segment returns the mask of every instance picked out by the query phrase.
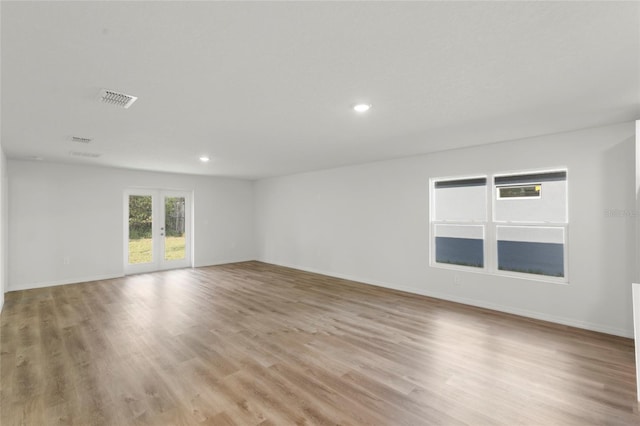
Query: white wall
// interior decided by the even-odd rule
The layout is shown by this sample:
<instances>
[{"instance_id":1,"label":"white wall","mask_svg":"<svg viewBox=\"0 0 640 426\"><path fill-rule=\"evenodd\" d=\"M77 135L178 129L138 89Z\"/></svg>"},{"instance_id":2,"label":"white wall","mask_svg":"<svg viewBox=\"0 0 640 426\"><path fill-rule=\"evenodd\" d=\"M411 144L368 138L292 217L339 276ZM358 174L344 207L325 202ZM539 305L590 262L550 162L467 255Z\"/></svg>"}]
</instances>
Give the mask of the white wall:
<instances>
[{"instance_id":1,"label":"white wall","mask_svg":"<svg viewBox=\"0 0 640 426\"><path fill-rule=\"evenodd\" d=\"M0 312L2 311L4 300L4 295L6 288L7 266L6 258L7 236L6 230L7 206L6 197L7 199L7 192L6 187L7 183L6 174L6 159L2 148L2 144L0 140ZM2 126L1 119L2 115L0 105L0 136ZM2 4L0 1L0 17L2 12ZM1 35L2 33L0 24L0 46L1 44ZM1 98L1 83L0 85L0 100ZM0 73L0 82L1 80L1 71Z\"/></svg>"},{"instance_id":2,"label":"white wall","mask_svg":"<svg viewBox=\"0 0 640 426\"><path fill-rule=\"evenodd\" d=\"M263 180L256 182L256 244L260 260L389 287L624 336L633 335L631 288L635 267L635 218L628 214L635 209L635 187L634 122L617 125L382 162ZM569 285L429 267L428 183L430 178L484 174L567 167L569 174Z\"/></svg>"},{"instance_id":3,"label":"white wall","mask_svg":"<svg viewBox=\"0 0 640 426\"><path fill-rule=\"evenodd\" d=\"M0 311L1 313L4 302L4 294L7 289L7 281L8 277L7 264L7 236L8 224L7 220L8 216L8 188L7 167L7 163L5 155L0 144Z\"/></svg>"},{"instance_id":4,"label":"white wall","mask_svg":"<svg viewBox=\"0 0 640 426\"><path fill-rule=\"evenodd\" d=\"M9 183L9 263L8 290L14 290L112 277L123 275L123 191L129 187L161 188L194 191L194 265L200 266L255 259L253 219L253 183L249 181L201 176L169 174L8 159ZM71 260L67 266L63 261L66 256Z\"/></svg>"}]
</instances>

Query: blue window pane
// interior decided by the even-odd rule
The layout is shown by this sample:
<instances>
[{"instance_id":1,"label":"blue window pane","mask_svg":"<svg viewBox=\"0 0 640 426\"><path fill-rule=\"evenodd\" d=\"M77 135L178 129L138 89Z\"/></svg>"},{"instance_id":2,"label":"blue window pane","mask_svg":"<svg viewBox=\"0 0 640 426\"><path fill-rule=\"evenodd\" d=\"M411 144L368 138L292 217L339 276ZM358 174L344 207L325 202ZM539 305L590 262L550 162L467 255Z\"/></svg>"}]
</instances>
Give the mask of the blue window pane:
<instances>
[{"instance_id":1,"label":"blue window pane","mask_svg":"<svg viewBox=\"0 0 640 426\"><path fill-rule=\"evenodd\" d=\"M484 253L483 246L484 240L480 239L459 238L445 237L436 237L435 242L436 262L443 263L484 268Z\"/></svg>"},{"instance_id":2,"label":"blue window pane","mask_svg":"<svg viewBox=\"0 0 640 426\"><path fill-rule=\"evenodd\" d=\"M516 241L498 241L498 268L502 270L558 277L564 277L564 245L557 243L523 242Z\"/></svg>"}]
</instances>

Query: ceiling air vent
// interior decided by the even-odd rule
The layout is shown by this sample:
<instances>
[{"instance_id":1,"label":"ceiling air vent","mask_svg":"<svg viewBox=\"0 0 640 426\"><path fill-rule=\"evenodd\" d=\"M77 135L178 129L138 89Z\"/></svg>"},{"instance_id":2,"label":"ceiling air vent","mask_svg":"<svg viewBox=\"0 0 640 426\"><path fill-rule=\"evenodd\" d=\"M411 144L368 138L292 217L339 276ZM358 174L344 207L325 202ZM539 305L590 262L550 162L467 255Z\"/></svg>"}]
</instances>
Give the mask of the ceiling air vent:
<instances>
[{"instance_id":1,"label":"ceiling air vent","mask_svg":"<svg viewBox=\"0 0 640 426\"><path fill-rule=\"evenodd\" d=\"M130 95L129 95L106 89L102 89L100 93L100 100L101 102L113 105L124 108L129 108L138 98Z\"/></svg>"},{"instance_id":2,"label":"ceiling air vent","mask_svg":"<svg viewBox=\"0 0 640 426\"><path fill-rule=\"evenodd\" d=\"M89 158L97 158L101 156L101 154L97 153L82 152L76 151L71 151L69 154L72 156L82 157Z\"/></svg>"},{"instance_id":3,"label":"ceiling air vent","mask_svg":"<svg viewBox=\"0 0 640 426\"><path fill-rule=\"evenodd\" d=\"M72 142L82 143L87 144L91 142L93 140L90 138L86 138L82 137L72 136L71 139Z\"/></svg>"}]
</instances>

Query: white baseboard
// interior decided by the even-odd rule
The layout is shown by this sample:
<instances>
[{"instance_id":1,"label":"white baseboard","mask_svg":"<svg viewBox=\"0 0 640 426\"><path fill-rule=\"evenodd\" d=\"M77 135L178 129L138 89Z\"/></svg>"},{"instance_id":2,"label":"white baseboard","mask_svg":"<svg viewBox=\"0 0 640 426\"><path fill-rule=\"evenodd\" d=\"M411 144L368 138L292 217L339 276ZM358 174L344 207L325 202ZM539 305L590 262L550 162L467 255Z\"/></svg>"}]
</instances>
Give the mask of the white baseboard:
<instances>
[{"instance_id":1,"label":"white baseboard","mask_svg":"<svg viewBox=\"0 0 640 426\"><path fill-rule=\"evenodd\" d=\"M100 275L84 277L73 278L61 280L50 281L33 283L29 283L17 285L10 285L8 291L16 291L34 289L55 286L88 282L111 279L124 277L124 274L108 274L106 275Z\"/></svg>"},{"instance_id":2,"label":"white baseboard","mask_svg":"<svg viewBox=\"0 0 640 426\"><path fill-rule=\"evenodd\" d=\"M416 294L467 305L493 310L525 317L559 324L623 337L633 338L633 330L628 330L569 318L550 315L545 313L510 307L479 300L455 296L447 294L435 292L424 289L404 286L386 282L358 277L350 275L324 271L313 268L296 265L272 262L265 260L258 260L262 262L328 276L401 291Z\"/></svg>"},{"instance_id":3,"label":"white baseboard","mask_svg":"<svg viewBox=\"0 0 640 426\"><path fill-rule=\"evenodd\" d=\"M314 268L257 259L262 262L328 276L406 292L473 306L555 323L629 338L633 337L633 331L564 317L555 316L544 313L505 306L479 300L466 298L430 291L424 289L411 287L344 274L325 271ZM103 280L123 277L123 274L102 275L44 282L23 284L9 287L8 291L16 291L87 282ZM201 267L212 266L250 261L255 259L232 259L216 261L210 264L196 266ZM0 313L4 305L0 304Z\"/></svg>"},{"instance_id":4,"label":"white baseboard","mask_svg":"<svg viewBox=\"0 0 640 426\"><path fill-rule=\"evenodd\" d=\"M124 272L119 274L111 274L82 277L60 280L21 284L17 285L10 285L7 291L16 291L41 288L62 285L81 283L124 277ZM203 265L198 265L194 267L203 267L250 261L256 259L249 259L244 258L240 259L220 260L214 263Z\"/></svg>"},{"instance_id":5,"label":"white baseboard","mask_svg":"<svg viewBox=\"0 0 640 426\"><path fill-rule=\"evenodd\" d=\"M252 261L256 261L256 259L254 258L243 258L241 259L217 260L212 263L200 264L194 266L195 268L211 266L215 266L228 264L246 262Z\"/></svg>"}]
</instances>

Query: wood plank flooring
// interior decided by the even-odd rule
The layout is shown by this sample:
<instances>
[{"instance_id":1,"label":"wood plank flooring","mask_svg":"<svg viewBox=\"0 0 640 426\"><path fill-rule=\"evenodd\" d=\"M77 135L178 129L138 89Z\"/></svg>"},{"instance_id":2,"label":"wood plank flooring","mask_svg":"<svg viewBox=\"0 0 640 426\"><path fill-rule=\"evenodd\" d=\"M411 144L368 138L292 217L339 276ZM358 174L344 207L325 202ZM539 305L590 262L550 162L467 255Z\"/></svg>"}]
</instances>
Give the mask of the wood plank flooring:
<instances>
[{"instance_id":1,"label":"wood plank flooring","mask_svg":"<svg viewBox=\"0 0 640 426\"><path fill-rule=\"evenodd\" d=\"M283 425L293 424L394 425L640 425L639 405L636 401L633 341L318 275L256 262L238 264L146 274L111 280L8 293L1 319L0 385L2 425Z\"/></svg>"}]
</instances>

